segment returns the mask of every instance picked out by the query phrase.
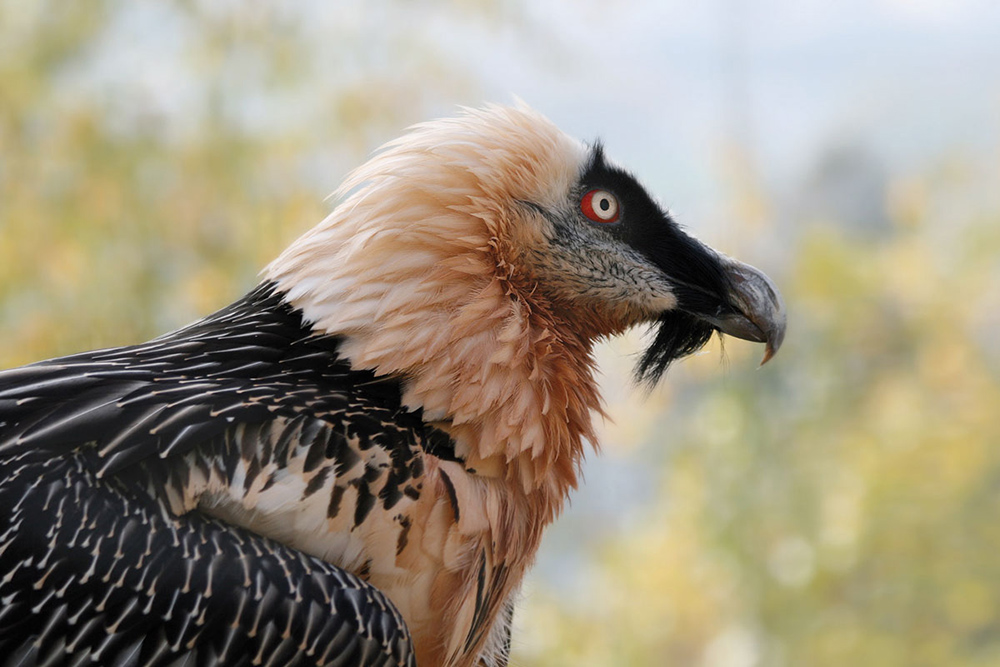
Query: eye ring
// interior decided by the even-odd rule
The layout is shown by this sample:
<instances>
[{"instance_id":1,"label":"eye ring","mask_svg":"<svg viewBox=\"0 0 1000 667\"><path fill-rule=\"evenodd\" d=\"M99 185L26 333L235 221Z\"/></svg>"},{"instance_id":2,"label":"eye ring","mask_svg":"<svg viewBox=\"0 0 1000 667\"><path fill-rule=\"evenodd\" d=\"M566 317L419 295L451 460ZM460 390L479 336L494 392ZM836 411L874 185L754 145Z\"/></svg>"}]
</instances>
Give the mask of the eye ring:
<instances>
[{"instance_id":1,"label":"eye ring","mask_svg":"<svg viewBox=\"0 0 1000 667\"><path fill-rule=\"evenodd\" d=\"M619 219L620 207L617 197L612 193L603 189L592 189L584 194L580 204L581 211L590 220L604 224L614 223Z\"/></svg>"}]
</instances>

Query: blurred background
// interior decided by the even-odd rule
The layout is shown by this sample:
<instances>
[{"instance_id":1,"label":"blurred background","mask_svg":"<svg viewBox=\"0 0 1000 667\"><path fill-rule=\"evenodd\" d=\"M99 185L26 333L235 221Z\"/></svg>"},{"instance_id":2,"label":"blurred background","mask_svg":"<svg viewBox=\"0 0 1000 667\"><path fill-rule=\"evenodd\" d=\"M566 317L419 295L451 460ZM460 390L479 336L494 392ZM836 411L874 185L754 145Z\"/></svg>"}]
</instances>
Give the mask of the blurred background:
<instances>
[{"instance_id":1,"label":"blurred background","mask_svg":"<svg viewBox=\"0 0 1000 667\"><path fill-rule=\"evenodd\" d=\"M609 153L640 176L695 235L766 270L784 290L789 312L788 339L777 359L758 371L759 346L729 340L675 366L662 386L646 397L628 378L642 332L600 348L609 414L601 454L588 457L584 485L546 540L516 616L513 665L670 665L710 667L1000 665L1000 257L1000 5L990 0L744 0L607 2L595 0L289 1L278 3L195 0L169 2L0 0L0 368L90 348L141 341L196 319L247 291L266 262L332 208L326 198L349 169L412 122L454 113L458 106L524 99L576 137L604 140Z\"/></svg>"}]
</instances>

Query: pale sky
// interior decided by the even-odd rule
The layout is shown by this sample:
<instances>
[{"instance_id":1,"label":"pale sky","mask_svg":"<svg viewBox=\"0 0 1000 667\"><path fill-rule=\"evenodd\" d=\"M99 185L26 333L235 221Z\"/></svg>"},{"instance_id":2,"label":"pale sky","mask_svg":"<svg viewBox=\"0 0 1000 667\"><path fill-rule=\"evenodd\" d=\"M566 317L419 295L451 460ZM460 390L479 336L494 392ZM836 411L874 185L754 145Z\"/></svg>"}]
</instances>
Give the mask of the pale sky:
<instances>
[{"instance_id":1,"label":"pale sky","mask_svg":"<svg viewBox=\"0 0 1000 667\"><path fill-rule=\"evenodd\" d=\"M241 112L260 128L319 124L317 100L360 73L381 72L415 79L414 86L428 90L420 107L405 112L414 121L453 112L456 106L509 101L516 95L547 114L568 132L584 139L603 138L610 154L635 171L673 207L699 218L713 216L711 201L719 199L719 173L734 135L749 149L763 182L777 191L795 189L825 151L843 141L868 145L895 171L913 170L955 151L996 155L1000 140L1000 3L983 0L724 0L693 3L680 0L599 1L593 0L524 0L502 3L484 17L463 5L345 0L335 3L301 0L281 5L283 11L302 17L316 57L308 88L295 99L264 96L243 100ZM185 38L187 26L167 9L143 5L125 13L107 36L90 81L109 90L139 91L182 127L189 100L200 92ZM460 93L422 81L422 51L431 50L470 84ZM236 58L222 73L236 82L252 76L254 64ZM67 85L67 96L78 95L86 80ZM394 127L372 141L390 140L400 129ZM330 190L340 177L332 173Z\"/></svg>"}]
</instances>

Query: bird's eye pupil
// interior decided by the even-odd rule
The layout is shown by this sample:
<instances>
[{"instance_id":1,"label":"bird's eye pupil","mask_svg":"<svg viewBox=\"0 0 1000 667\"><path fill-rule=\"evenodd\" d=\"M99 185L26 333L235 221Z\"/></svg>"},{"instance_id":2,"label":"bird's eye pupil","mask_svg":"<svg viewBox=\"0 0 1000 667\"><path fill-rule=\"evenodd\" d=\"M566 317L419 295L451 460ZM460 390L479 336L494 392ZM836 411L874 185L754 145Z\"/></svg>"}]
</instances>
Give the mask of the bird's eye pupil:
<instances>
[{"instance_id":1,"label":"bird's eye pupil","mask_svg":"<svg viewBox=\"0 0 1000 667\"><path fill-rule=\"evenodd\" d=\"M599 204L599 206L603 211L607 211L610 207L610 202L606 199L602 199Z\"/></svg>"}]
</instances>

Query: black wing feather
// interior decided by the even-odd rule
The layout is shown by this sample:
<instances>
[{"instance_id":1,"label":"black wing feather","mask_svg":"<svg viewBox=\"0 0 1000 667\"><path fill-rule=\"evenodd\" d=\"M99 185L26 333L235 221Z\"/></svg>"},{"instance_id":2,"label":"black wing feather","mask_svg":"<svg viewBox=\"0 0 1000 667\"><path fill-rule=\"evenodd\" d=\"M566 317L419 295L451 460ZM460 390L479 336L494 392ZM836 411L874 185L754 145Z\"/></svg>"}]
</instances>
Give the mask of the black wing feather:
<instances>
[{"instance_id":1,"label":"black wing feather","mask_svg":"<svg viewBox=\"0 0 1000 667\"><path fill-rule=\"evenodd\" d=\"M79 452L59 459L46 459L9 469L0 486L0 506L14 509L0 516L3 609L0 613L0 665L41 665L54 655L53 664L68 664L67 649L75 661L85 656L97 665L168 665L186 656L195 664L243 666L263 654L263 664L319 665L321 652L328 656L328 664L413 665L409 636L400 615L381 593L358 578L331 565L244 530L193 513L177 519L165 516L153 503L146 504L123 485L96 478ZM343 656L364 654L365 662L342 662Z\"/></svg>"},{"instance_id":2,"label":"black wing feather","mask_svg":"<svg viewBox=\"0 0 1000 667\"><path fill-rule=\"evenodd\" d=\"M376 497L388 504L421 472L424 443L447 449L447 441L401 404L399 383L351 368L337 353L338 340L316 336L267 283L229 307L186 328L141 345L85 353L0 372L0 600L0 657L5 665L64 664L67 652L103 665L248 665L256 658L274 665L413 665L412 648L404 622L387 598L362 580L334 566L250 532L194 513L172 515L167 491L184 488L192 469L213 470L232 481L237 461L247 462L246 488L263 465L305 451L310 470L326 464L329 474L341 475L362 461L346 443L353 438L361 449L378 446L390 453L392 469L361 478L358 495L370 499L359 511L368 512Z\"/></svg>"}]
</instances>

